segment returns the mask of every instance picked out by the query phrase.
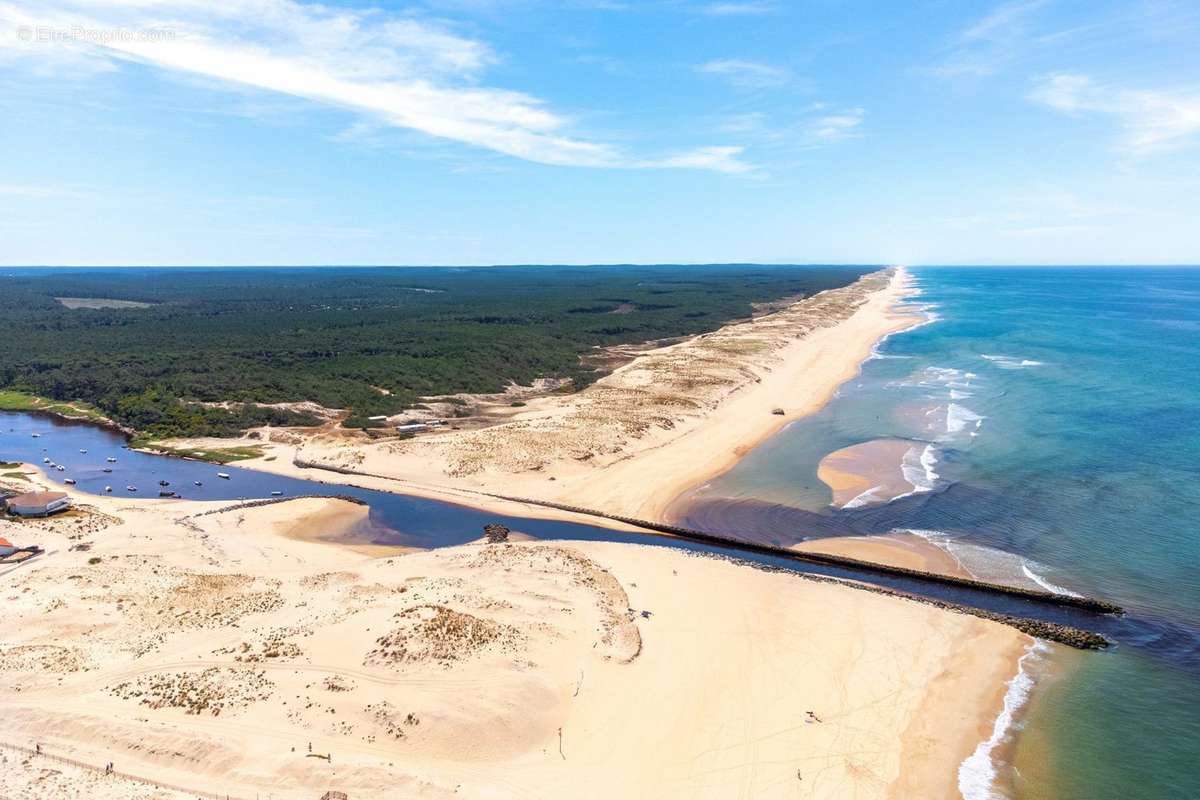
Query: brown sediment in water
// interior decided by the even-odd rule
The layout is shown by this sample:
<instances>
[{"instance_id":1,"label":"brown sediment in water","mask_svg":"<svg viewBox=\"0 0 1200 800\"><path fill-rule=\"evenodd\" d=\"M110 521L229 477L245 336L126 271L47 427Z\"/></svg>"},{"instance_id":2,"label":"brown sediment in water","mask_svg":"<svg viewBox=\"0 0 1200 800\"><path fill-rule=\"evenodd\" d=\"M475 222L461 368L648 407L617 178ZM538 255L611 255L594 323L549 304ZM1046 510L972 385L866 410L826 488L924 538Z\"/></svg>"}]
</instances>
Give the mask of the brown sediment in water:
<instances>
[{"instance_id":1,"label":"brown sediment in water","mask_svg":"<svg viewBox=\"0 0 1200 800\"><path fill-rule=\"evenodd\" d=\"M1013 768L1002 773L1006 779L1000 788L1008 791L1009 796L1017 796L1025 800L1055 800L1062 796L1056 781L1055 750L1055 734L1052 721L1045 712L1062 683L1067 680L1083 665L1082 654L1070 648L1049 644L1036 666L1033 690L1015 722L1020 726L1017 735L997 748L995 755L999 761Z\"/></svg>"},{"instance_id":2,"label":"brown sediment in water","mask_svg":"<svg viewBox=\"0 0 1200 800\"><path fill-rule=\"evenodd\" d=\"M905 459L913 448L923 445L904 439L884 438L857 444L829 453L819 462L817 474L819 479L831 488L833 495L833 506L841 508L852 502L856 505L887 502L917 489L904 475L903 468Z\"/></svg>"}]
</instances>

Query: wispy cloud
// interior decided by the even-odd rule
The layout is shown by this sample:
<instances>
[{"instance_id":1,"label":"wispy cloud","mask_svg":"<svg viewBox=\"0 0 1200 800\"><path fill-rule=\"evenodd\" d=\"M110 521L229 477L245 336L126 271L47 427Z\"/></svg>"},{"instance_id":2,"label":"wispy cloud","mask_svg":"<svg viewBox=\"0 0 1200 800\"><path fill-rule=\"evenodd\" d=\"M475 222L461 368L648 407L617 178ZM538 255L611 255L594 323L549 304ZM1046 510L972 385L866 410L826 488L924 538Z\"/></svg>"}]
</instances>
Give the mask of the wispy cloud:
<instances>
[{"instance_id":1,"label":"wispy cloud","mask_svg":"<svg viewBox=\"0 0 1200 800\"><path fill-rule=\"evenodd\" d=\"M733 174L742 174L754 171L756 167L743 161L739 158L744 148L737 146L713 146L698 148L689 152L657 160L644 162L643 166L662 168L690 168L711 170Z\"/></svg>"},{"instance_id":2,"label":"wispy cloud","mask_svg":"<svg viewBox=\"0 0 1200 800\"><path fill-rule=\"evenodd\" d=\"M768 2L716 2L703 5L698 10L704 15L721 17L763 15L773 13L776 9L775 4Z\"/></svg>"},{"instance_id":3,"label":"wispy cloud","mask_svg":"<svg viewBox=\"0 0 1200 800\"><path fill-rule=\"evenodd\" d=\"M1017 0L995 6L991 11L964 29L954 38L947 56L931 70L936 74L945 77L972 76L985 76L994 74L1010 63L1030 40L1033 15L1045 4L1045 0Z\"/></svg>"},{"instance_id":4,"label":"wispy cloud","mask_svg":"<svg viewBox=\"0 0 1200 800\"><path fill-rule=\"evenodd\" d=\"M81 63L107 70L134 63L205 79L215 86L262 90L352 111L383 125L403 128L548 165L638 168L696 168L730 172L742 168L731 148L706 147L651 159L570 132L571 120L530 94L482 85L483 71L498 58L487 44L458 34L436 23L376 10L359 11L287 0L228 0L219 4L196 0L64 0L55 2L0 2L0 57L9 62L20 59L44 71L59 63L78 69ZM78 28L101 34L81 37L70 33ZM41 30L55 33L54 41L41 40ZM146 36L153 31L169 32L169 36Z\"/></svg>"},{"instance_id":5,"label":"wispy cloud","mask_svg":"<svg viewBox=\"0 0 1200 800\"><path fill-rule=\"evenodd\" d=\"M854 108L844 112L820 117L810 124L808 130L809 135L814 142L822 143L838 141L855 137L860 135L860 128L866 116L865 110L861 108Z\"/></svg>"},{"instance_id":6,"label":"wispy cloud","mask_svg":"<svg viewBox=\"0 0 1200 800\"><path fill-rule=\"evenodd\" d=\"M1116 143L1117 150L1132 156L1144 156L1193 144L1200 133L1200 93L1157 90L1132 90L1098 83L1088 76L1071 74L1055 74L1042 79L1029 96L1034 102L1067 114L1097 114L1115 118L1122 131Z\"/></svg>"},{"instance_id":7,"label":"wispy cloud","mask_svg":"<svg viewBox=\"0 0 1200 800\"><path fill-rule=\"evenodd\" d=\"M740 59L719 59L696 66L696 70L701 73L721 77L733 86L749 88L768 88L782 85L788 82L790 75L788 70L757 62Z\"/></svg>"}]
</instances>

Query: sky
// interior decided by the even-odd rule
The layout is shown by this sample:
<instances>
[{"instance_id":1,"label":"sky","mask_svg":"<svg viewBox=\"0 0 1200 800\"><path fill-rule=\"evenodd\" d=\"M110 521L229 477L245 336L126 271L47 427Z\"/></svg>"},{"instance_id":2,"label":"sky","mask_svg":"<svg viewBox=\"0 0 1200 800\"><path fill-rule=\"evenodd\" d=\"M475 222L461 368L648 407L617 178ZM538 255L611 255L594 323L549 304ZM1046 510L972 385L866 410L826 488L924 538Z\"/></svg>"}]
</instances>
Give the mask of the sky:
<instances>
[{"instance_id":1,"label":"sky","mask_svg":"<svg viewBox=\"0 0 1200 800\"><path fill-rule=\"evenodd\" d=\"M1200 5L1196 0L909 0L425 0L412 3L270 0L0 0L0 265L199 265L597 263L1121 264L1200 263Z\"/></svg>"}]
</instances>

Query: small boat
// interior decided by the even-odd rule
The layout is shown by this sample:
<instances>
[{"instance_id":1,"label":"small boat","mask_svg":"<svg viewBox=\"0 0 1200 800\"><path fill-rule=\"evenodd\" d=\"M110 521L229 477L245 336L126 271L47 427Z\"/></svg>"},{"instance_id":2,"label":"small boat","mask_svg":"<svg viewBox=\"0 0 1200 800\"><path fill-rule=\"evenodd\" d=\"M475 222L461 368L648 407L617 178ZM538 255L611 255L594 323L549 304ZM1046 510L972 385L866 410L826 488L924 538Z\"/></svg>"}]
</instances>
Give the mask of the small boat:
<instances>
[{"instance_id":1,"label":"small boat","mask_svg":"<svg viewBox=\"0 0 1200 800\"><path fill-rule=\"evenodd\" d=\"M169 481L164 480L160 480L158 483L159 485L164 487L170 485Z\"/></svg>"},{"instance_id":2,"label":"small boat","mask_svg":"<svg viewBox=\"0 0 1200 800\"><path fill-rule=\"evenodd\" d=\"M110 486L105 486L103 490L107 493L111 493L112 491L112 487Z\"/></svg>"},{"instance_id":3,"label":"small boat","mask_svg":"<svg viewBox=\"0 0 1200 800\"><path fill-rule=\"evenodd\" d=\"M32 433L31 436L33 438L40 438L41 436L41 434L37 433Z\"/></svg>"},{"instance_id":4,"label":"small boat","mask_svg":"<svg viewBox=\"0 0 1200 800\"><path fill-rule=\"evenodd\" d=\"M273 496L281 496L283 492L279 491L272 491L271 494Z\"/></svg>"},{"instance_id":5,"label":"small boat","mask_svg":"<svg viewBox=\"0 0 1200 800\"><path fill-rule=\"evenodd\" d=\"M226 473L220 472L216 474L218 478L226 479L230 479L230 475Z\"/></svg>"},{"instance_id":6,"label":"small boat","mask_svg":"<svg viewBox=\"0 0 1200 800\"><path fill-rule=\"evenodd\" d=\"M112 471L112 469L107 467L102 469L102 472L107 473L111 473Z\"/></svg>"},{"instance_id":7,"label":"small boat","mask_svg":"<svg viewBox=\"0 0 1200 800\"><path fill-rule=\"evenodd\" d=\"M118 460L114 457L109 457L105 460L110 463L114 463Z\"/></svg>"},{"instance_id":8,"label":"small boat","mask_svg":"<svg viewBox=\"0 0 1200 800\"><path fill-rule=\"evenodd\" d=\"M49 464L52 462L51 461L48 457L44 457L43 459L43 463Z\"/></svg>"},{"instance_id":9,"label":"small boat","mask_svg":"<svg viewBox=\"0 0 1200 800\"><path fill-rule=\"evenodd\" d=\"M71 478L65 478L63 483L70 485L74 485L76 484L76 480Z\"/></svg>"},{"instance_id":10,"label":"small boat","mask_svg":"<svg viewBox=\"0 0 1200 800\"><path fill-rule=\"evenodd\" d=\"M202 486L202 482L198 480L196 481L194 481L194 485L198 486Z\"/></svg>"},{"instance_id":11,"label":"small boat","mask_svg":"<svg viewBox=\"0 0 1200 800\"><path fill-rule=\"evenodd\" d=\"M65 470L65 466L61 465L56 465L56 470L61 472Z\"/></svg>"},{"instance_id":12,"label":"small boat","mask_svg":"<svg viewBox=\"0 0 1200 800\"><path fill-rule=\"evenodd\" d=\"M127 491L131 492L135 492L137 491L137 487L131 485L126 487Z\"/></svg>"},{"instance_id":13,"label":"small boat","mask_svg":"<svg viewBox=\"0 0 1200 800\"><path fill-rule=\"evenodd\" d=\"M80 451L78 451L82 454L86 454L88 452L87 449L80 449Z\"/></svg>"},{"instance_id":14,"label":"small boat","mask_svg":"<svg viewBox=\"0 0 1200 800\"><path fill-rule=\"evenodd\" d=\"M164 489L159 491L159 497L175 497L176 493L171 490Z\"/></svg>"}]
</instances>

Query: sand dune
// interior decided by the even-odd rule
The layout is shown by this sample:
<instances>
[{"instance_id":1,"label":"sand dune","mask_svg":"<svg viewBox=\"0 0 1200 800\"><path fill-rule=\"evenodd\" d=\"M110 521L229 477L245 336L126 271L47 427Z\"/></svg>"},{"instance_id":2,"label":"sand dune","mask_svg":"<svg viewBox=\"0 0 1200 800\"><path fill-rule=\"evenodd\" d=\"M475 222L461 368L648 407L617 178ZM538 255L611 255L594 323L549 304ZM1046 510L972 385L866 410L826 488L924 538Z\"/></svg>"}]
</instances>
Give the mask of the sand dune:
<instances>
[{"instance_id":1,"label":"sand dune","mask_svg":"<svg viewBox=\"0 0 1200 800\"><path fill-rule=\"evenodd\" d=\"M894 304L908 294L908 276L902 269L873 273L847 287L820 293L770 314L643 354L578 394L536 399L507 422L484 429L443 432L407 440L366 443L324 434L297 439L294 433L268 447L264 457L243 463L257 469L300 475L292 460L392 478L378 486L486 507L494 502L479 493L552 500L641 518L662 519L669 504L683 492L728 468L748 450L792 420L818 410L844 381L854 376L881 336L912 324L912 318L895 313ZM335 473L322 473L323 480L343 480Z\"/></svg>"},{"instance_id":2,"label":"sand dune","mask_svg":"<svg viewBox=\"0 0 1200 800\"><path fill-rule=\"evenodd\" d=\"M82 513L99 521L89 528L64 518L42 522L37 535L51 553L6 578L6 623L0 649L8 690L0 699L0 741L30 746L179 786L240 796L315 797L332 788L354 797L870 797L909 796L898 787L920 784L926 797L950 796L957 764L981 737L1025 637L1000 625L850 588L657 547L599 543L484 544L381 557L322 542L362 513L343 501L310 499L204 515L220 503L98 500ZM71 780L47 777L48 761L8 756L2 791L19 796L66 797ZM91 797L171 796L132 793L119 780Z\"/></svg>"}]
</instances>

